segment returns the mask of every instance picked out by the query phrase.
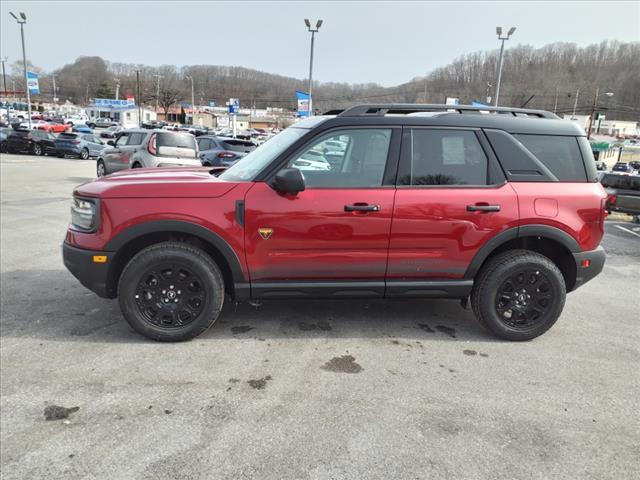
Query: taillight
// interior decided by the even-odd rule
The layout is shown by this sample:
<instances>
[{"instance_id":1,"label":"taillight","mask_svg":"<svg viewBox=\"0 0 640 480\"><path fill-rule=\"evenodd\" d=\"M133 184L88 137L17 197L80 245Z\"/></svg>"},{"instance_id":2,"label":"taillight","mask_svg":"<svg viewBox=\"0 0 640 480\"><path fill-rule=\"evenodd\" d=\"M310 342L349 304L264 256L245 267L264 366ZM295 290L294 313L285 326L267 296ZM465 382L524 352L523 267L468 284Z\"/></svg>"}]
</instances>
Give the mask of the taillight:
<instances>
[{"instance_id":1,"label":"taillight","mask_svg":"<svg viewBox=\"0 0 640 480\"><path fill-rule=\"evenodd\" d=\"M236 156L232 153L226 152L221 152L217 154L218 159L219 158L233 158Z\"/></svg>"},{"instance_id":2,"label":"taillight","mask_svg":"<svg viewBox=\"0 0 640 480\"><path fill-rule=\"evenodd\" d=\"M156 140L157 134L153 134L150 139L148 143L147 149L150 154L155 156L157 153Z\"/></svg>"},{"instance_id":3,"label":"taillight","mask_svg":"<svg viewBox=\"0 0 640 480\"><path fill-rule=\"evenodd\" d=\"M607 198L607 203L610 205L616 205L617 201L617 196L615 195L609 195Z\"/></svg>"}]
</instances>

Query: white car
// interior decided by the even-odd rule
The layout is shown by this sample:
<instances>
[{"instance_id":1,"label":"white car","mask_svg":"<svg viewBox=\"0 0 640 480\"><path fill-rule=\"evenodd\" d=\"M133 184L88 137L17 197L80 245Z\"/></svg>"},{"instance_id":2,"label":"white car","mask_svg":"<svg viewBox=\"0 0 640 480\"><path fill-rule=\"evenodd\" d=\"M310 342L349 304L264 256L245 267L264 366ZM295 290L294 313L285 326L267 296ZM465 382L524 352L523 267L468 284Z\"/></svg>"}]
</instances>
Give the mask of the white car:
<instances>
[{"instance_id":1,"label":"white car","mask_svg":"<svg viewBox=\"0 0 640 480\"><path fill-rule=\"evenodd\" d=\"M331 170L331 165L324 157L322 153L312 150L308 150L310 151L305 152L301 157L293 162L292 166L302 171L327 171Z\"/></svg>"}]
</instances>

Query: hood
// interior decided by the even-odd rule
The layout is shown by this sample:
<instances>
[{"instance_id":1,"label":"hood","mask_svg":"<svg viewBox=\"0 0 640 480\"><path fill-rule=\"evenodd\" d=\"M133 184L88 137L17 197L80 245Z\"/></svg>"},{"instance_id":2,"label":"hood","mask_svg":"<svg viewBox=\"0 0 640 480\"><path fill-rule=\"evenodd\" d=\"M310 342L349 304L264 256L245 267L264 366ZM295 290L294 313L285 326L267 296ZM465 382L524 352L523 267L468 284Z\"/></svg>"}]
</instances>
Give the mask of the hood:
<instances>
[{"instance_id":1,"label":"hood","mask_svg":"<svg viewBox=\"0 0 640 480\"><path fill-rule=\"evenodd\" d=\"M211 173L219 169L208 167L180 168L168 168L132 169L112 174L81 185L74 190L75 194L92 197L107 198L213 198L224 195L233 189L238 183L221 181Z\"/></svg>"}]
</instances>

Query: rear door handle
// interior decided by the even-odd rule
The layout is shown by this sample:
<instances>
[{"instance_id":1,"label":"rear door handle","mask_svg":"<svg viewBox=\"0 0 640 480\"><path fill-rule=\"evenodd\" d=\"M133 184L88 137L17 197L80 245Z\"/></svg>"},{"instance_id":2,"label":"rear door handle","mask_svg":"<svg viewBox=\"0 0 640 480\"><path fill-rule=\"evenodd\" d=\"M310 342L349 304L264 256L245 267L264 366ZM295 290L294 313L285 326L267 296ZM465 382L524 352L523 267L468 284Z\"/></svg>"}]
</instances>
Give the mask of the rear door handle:
<instances>
[{"instance_id":1,"label":"rear door handle","mask_svg":"<svg viewBox=\"0 0 640 480\"><path fill-rule=\"evenodd\" d=\"M478 204L474 204L476 205L467 205L466 209L470 212L480 211L481 212L498 212L502 209L500 205Z\"/></svg>"},{"instance_id":2,"label":"rear door handle","mask_svg":"<svg viewBox=\"0 0 640 480\"><path fill-rule=\"evenodd\" d=\"M362 211L367 212L376 212L380 211L380 205L371 205L364 203L355 203L357 204L345 205L344 208L344 212Z\"/></svg>"}]
</instances>

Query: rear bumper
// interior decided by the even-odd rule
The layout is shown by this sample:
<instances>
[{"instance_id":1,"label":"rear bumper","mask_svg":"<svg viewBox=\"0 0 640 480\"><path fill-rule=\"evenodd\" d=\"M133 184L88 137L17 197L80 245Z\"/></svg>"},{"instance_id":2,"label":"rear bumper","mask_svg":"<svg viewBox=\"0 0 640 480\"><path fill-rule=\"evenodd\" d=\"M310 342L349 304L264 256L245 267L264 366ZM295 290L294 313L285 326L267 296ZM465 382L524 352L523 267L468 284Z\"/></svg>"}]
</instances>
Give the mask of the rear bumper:
<instances>
[{"instance_id":1,"label":"rear bumper","mask_svg":"<svg viewBox=\"0 0 640 480\"><path fill-rule=\"evenodd\" d=\"M573 253L573 256L576 263L576 281L571 291L572 291L586 283L598 275L603 269L606 257L604 249L600 245L597 249L585 252ZM584 266L585 262L590 264L588 266Z\"/></svg>"},{"instance_id":2,"label":"rear bumper","mask_svg":"<svg viewBox=\"0 0 640 480\"><path fill-rule=\"evenodd\" d=\"M55 149L58 154L71 155L79 155L81 150L79 147L66 147L56 146Z\"/></svg>"},{"instance_id":3,"label":"rear bumper","mask_svg":"<svg viewBox=\"0 0 640 480\"><path fill-rule=\"evenodd\" d=\"M103 252L81 249L70 245L64 241L62 248L62 252L64 265L80 282L84 286L94 292L101 297L108 298L115 298L116 292L109 288L108 276L110 263L113 259L113 252ZM107 263L95 263L93 260L94 255L107 256Z\"/></svg>"}]
</instances>

